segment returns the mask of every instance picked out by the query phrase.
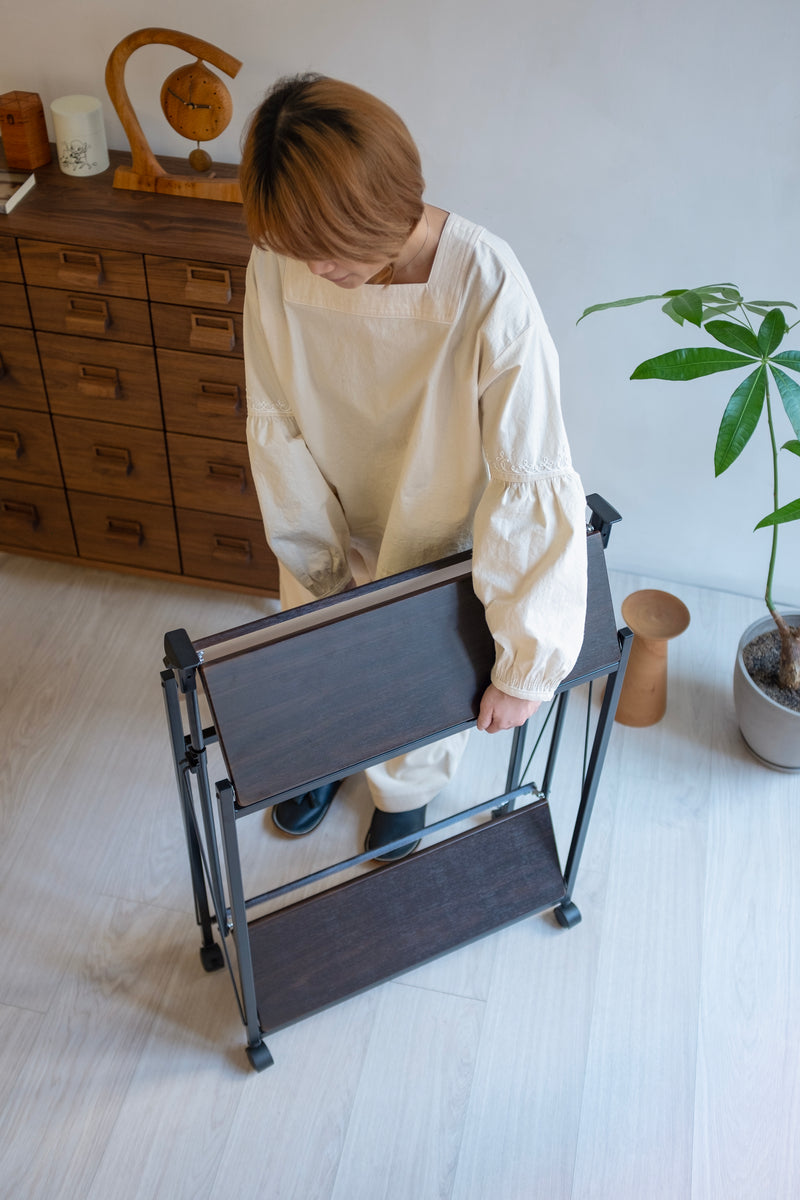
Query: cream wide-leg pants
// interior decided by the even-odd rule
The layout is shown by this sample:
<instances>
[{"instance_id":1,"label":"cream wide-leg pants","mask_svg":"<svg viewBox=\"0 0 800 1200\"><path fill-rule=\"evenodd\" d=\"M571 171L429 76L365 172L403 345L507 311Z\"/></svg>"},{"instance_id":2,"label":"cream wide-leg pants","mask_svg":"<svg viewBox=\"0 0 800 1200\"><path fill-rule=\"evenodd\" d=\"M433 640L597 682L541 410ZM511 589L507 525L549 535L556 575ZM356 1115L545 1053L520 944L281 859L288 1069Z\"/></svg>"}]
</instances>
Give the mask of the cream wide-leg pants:
<instances>
[{"instance_id":1,"label":"cream wide-leg pants","mask_svg":"<svg viewBox=\"0 0 800 1200\"><path fill-rule=\"evenodd\" d=\"M376 808L389 813L396 813L416 809L429 804L453 777L466 747L470 731L465 731L434 742L366 769L364 773ZM283 611L314 601L315 597L288 571L280 564L279 577L281 607ZM358 558L351 565L355 581L358 585L371 581Z\"/></svg>"}]
</instances>

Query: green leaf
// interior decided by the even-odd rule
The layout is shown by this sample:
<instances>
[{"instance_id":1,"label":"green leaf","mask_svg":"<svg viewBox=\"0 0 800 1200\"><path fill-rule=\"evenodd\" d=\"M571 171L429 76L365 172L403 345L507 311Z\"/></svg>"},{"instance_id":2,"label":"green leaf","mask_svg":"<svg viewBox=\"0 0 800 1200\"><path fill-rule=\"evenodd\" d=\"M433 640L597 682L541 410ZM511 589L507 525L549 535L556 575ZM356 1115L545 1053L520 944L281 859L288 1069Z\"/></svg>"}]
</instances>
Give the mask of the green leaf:
<instances>
[{"instance_id":1,"label":"green leaf","mask_svg":"<svg viewBox=\"0 0 800 1200\"><path fill-rule=\"evenodd\" d=\"M700 295L692 289L673 298L670 302L675 313L699 328L701 324L703 304Z\"/></svg>"},{"instance_id":2,"label":"green leaf","mask_svg":"<svg viewBox=\"0 0 800 1200\"><path fill-rule=\"evenodd\" d=\"M781 448L787 450L796 455L800 456L800 440L791 440L783 444Z\"/></svg>"},{"instance_id":3,"label":"green leaf","mask_svg":"<svg viewBox=\"0 0 800 1200\"><path fill-rule=\"evenodd\" d=\"M702 322L704 302L710 300L719 301L718 295L710 288L702 289L687 289L670 291L664 294L668 302L662 306L662 311L682 327L686 319L699 328Z\"/></svg>"},{"instance_id":4,"label":"green leaf","mask_svg":"<svg viewBox=\"0 0 800 1200\"><path fill-rule=\"evenodd\" d=\"M636 305L649 301L661 299L668 302L691 293L716 302L720 299L733 302L734 309L742 302L742 297L736 285L727 283L708 285L693 289L671 289L658 294L650 294L596 304L586 308L576 324L592 313L605 310ZM692 320L691 316L685 312L679 316L669 305L665 305L663 310L681 325L685 319ZM690 300L691 312L696 313L694 302Z\"/></svg>"},{"instance_id":5,"label":"green leaf","mask_svg":"<svg viewBox=\"0 0 800 1200\"><path fill-rule=\"evenodd\" d=\"M800 351L784 351L779 354L772 356L772 361L788 368L792 370L800 372Z\"/></svg>"},{"instance_id":6,"label":"green leaf","mask_svg":"<svg viewBox=\"0 0 800 1200\"><path fill-rule=\"evenodd\" d=\"M800 439L800 385L771 363L770 368L780 393L784 408L794 431Z\"/></svg>"},{"instance_id":7,"label":"green leaf","mask_svg":"<svg viewBox=\"0 0 800 1200\"><path fill-rule=\"evenodd\" d=\"M645 361L639 365L631 375L631 379L660 379L680 381L689 380L719 372L752 365L752 358L716 347L678 349Z\"/></svg>"},{"instance_id":8,"label":"green leaf","mask_svg":"<svg viewBox=\"0 0 800 1200\"><path fill-rule=\"evenodd\" d=\"M735 285L727 284L716 284L690 289L705 300L711 300L715 302L726 301L731 301L737 304L742 301L742 297Z\"/></svg>"},{"instance_id":9,"label":"green leaf","mask_svg":"<svg viewBox=\"0 0 800 1200\"><path fill-rule=\"evenodd\" d=\"M757 358L761 358L762 352L755 335L747 328L734 322L720 321L709 321L705 327L708 333L718 341L725 345Z\"/></svg>"},{"instance_id":10,"label":"green leaf","mask_svg":"<svg viewBox=\"0 0 800 1200\"><path fill-rule=\"evenodd\" d=\"M684 293L680 293L668 300L667 303L662 306L662 312L674 321L681 326L683 326L685 320L684 316L676 311L674 305L674 300Z\"/></svg>"},{"instance_id":11,"label":"green leaf","mask_svg":"<svg viewBox=\"0 0 800 1200\"><path fill-rule=\"evenodd\" d=\"M614 308L630 306L642 303L650 300L661 299L664 297L660 294L627 298L611 302L606 302L594 305L584 310L584 311L576 324L592 313L609 309Z\"/></svg>"},{"instance_id":12,"label":"green leaf","mask_svg":"<svg viewBox=\"0 0 800 1200\"><path fill-rule=\"evenodd\" d=\"M749 440L759 421L763 407L766 389L766 370L762 364L742 382L732 395L724 413L717 437L714 460L715 466L715 476L719 476L735 461Z\"/></svg>"},{"instance_id":13,"label":"green leaf","mask_svg":"<svg viewBox=\"0 0 800 1200\"><path fill-rule=\"evenodd\" d=\"M773 308L765 315L758 332L758 344L763 354L771 355L783 339L787 330L786 318L779 308Z\"/></svg>"},{"instance_id":14,"label":"green leaf","mask_svg":"<svg viewBox=\"0 0 800 1200\"><path fill-rule=\"evenodd\" d=\"M766 316L771 310L777 307L787 307L796 308L796 306L790 302L773 302L751 301L749 302L743 302L743 307L747 310L762 316Z\"/></svg>"},{"instance_id":15,"label":"green leaf","mask_svg":"<svg viewBox=\"0 0 800 1200\"><path fill-rule=\"evenodd\" d=\"M716 304L704 308L703 319L704 323L713 318L726 316L736 311L739 306L739 303L729 303L725 304Z\"/></svg>"},{"instance_id":16,"label":"green leaf","mask_svg":"<svg viewBox=\"0 0 800 1200\"><path fill-rule=\"evenodd\" d=\"M783 506L771 514L762 519L755 527L755 529L782 524L800 519L800 497L798 499Z\"/></svg>"},{"instance_id":17,"label":"green leaf","mask_svg":"<svg viewBox=\"0 0 800 1200\"><path fill-rule=\"evenodd\" d=\"M771 309L748 302L744 302L742 306L746 310L765 317Z\"/></svg>"}]
</instances>

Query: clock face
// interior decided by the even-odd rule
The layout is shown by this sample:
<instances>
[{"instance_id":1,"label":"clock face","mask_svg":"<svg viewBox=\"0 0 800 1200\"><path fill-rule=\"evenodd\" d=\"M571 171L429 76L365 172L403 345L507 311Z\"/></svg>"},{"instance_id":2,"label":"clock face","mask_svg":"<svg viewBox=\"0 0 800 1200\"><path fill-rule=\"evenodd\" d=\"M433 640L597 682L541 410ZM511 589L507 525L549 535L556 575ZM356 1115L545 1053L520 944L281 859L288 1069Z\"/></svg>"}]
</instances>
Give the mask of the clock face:
<instances>
[{"instance_id":1,"label":"clock face","mask_svg":"<svg viewBox=\"0 0 800 1200\"><path fill-rule=\"evenodd\" d=\"M178 68L164 82L161 92L161 107L170 125L182 136L196 142L214 139L227 127L232 115L232 103L230 95L222 80L199 59L195 62Z\"/></svg>"}]
</instances>

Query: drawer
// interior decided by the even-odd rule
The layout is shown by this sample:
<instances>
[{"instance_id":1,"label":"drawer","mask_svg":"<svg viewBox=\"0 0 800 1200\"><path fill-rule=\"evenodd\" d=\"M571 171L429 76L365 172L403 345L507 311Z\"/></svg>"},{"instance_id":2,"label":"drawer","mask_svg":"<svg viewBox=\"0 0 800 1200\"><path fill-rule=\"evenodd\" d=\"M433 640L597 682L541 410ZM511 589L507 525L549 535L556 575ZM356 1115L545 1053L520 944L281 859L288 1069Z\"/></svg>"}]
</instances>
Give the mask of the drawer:
<instances>
[{"instance_id":1,"label":"drawer","mask_svg":"<svg viewBox=\"0 0 800 1200\"><path fill-rule=\"evenodd\" d=\"M246 434L246 400L244 368L242 360L210 357L206 355L159 349L157 353L158 371L161 383L164 418L167 430L233 440L244 441Z\"/></svg>"},{"instance_id":2,"label":"drawer","mask_svg":"<svg viewBox=\"0 0 800 1200\"><path fill-rule=\"evenodd\" d=\"M72 490L151 501L158 504L171 504L171 495L164 437L160 431L134 428L127 426L62 416L53 417L58 448L67 487Z\"/></svg>"},{"instance_id":3,"label":"drawer","mask_svg":"<svg viewBox=\"0 0 800 1200\"><path fill-rule=\"evenodd\" d=\"M154 339L157 346L172 349L239 357L243 356L242 314L221 312L200 308L155 303L151 305Z\"/></svg>"},{"instance_id":4,"label":"drawer","mask_svg":"<svg viewBox=\"0 0 800 1200\"><path fill-rule=\"evenodd\" d=\"M278 564L267 545L261 520L257 520L177 509L177 520L183 570L185 575L262 589L266 593L278 593Z\"/></svg>"},{"instance_id":5,"label":"drawer","mask_svg":"<svg viewBox=\"0 0 800 1200\"><path fill-rule=\"evenodd\" d=\"M147 300L146 277L142 257L136 253L63 244L55 242L19 239L19 250L26 282L31 285Z\"/></svg>"},{"instance_id":6,"label":"drawer","mask_svg":"<svg viewBox=\"0 0 800 1200\"><path fill-rule=\"evenodd\" d=\"M38 333L37 338L51 409L55 413L149 428L161 428L162 422L157 373L152 349L148 347L49 333Z\"/></svg>"},{"instance_id":7,"label":"drawer","mask_svg":"<svg viewBox=\"0 0 800 1200\"><path fill-rule=\"evenodd\" d=\"M0 281L11 283L23 283L23 275L14 238L0 237Z\"/></svg>"},{"instance_id":8,"label":"drawer","mask_svg":"<svg viewBox=\"0 0 800 1200\"><path fill-rule=\"evenodd\" d=\"M242 312L244 303L246 271L245 267L234 267L217 264L145 255L146 274L150 298L154 301L182 305L206 307Z\"/></svg>"},{"instance_id":9,"label":"drawer","mask_svg":"<svg viewBox=\"0 0 800 1200\"><path fill-rule=\"evenodd\" d=\"M92 295L49 288L31 287L28 291L34 323L37 330L101 338L137 344L151 344L152 340L148 304L144 301Z\"/></svg>"},{"instance_id":10,"label":"drawer","mask_svg":"<svg viewBox=\"0 0 800 1200\"><path fill-rule=\"evenodd\" d=\"M34 335L29 330L0 327L0 405L47 411L47 400Z\"/></svg>"},{"instance_id":11,"label":"drawer","mask_svg":"<svg viewBox=\"0 0 800 1200\"><path fill-rule=\"evenodd\" d=\"M60 485L62 482L58 456L49 414L14 408L1 408L0 413L0 477Z\"/></svg>"},{"instance_id":12,"label":"drawer","mask_svg":"<svg viewBox=\"0 0 800 1200\"><path fill-rule=\"evenodd\" d=\"M147 502L69 492L68 497L79 553L82 558L154 570L180 573L180 562L172 508Z\"/></svg>"},{"instance_id":13,"label":"drawer","mask_svg":"<svg viewBox=\"0 0 800 1200\"><path fill-rule=\"evenodd\" d=\"M16 284L0 281L0 318L4 326L10 326L20 328L31 328L32 323L24 286L20 284Z\"/></svg>"},{"instance_id":14,"label":"drawer","mask_svg":"<svg viewBox=\"0 0 800 1200\"><path fill-rule=\"evenodd\" d=\"M50 553L74 555L76 551L65 493L62 489L23 482L0 479L0 545Z\"/></svg>"},{"instance_id":15,"label":"drawer","mask_svg":"<svg viewBox=\"0 0 800 1200\"><path fill-rule=\"evenodd\" d=\"M176 506L196 510L260 519L260 511L252 478L246 444L172 433L168 433L167 440Z\"/></svg>"}]
</instances>

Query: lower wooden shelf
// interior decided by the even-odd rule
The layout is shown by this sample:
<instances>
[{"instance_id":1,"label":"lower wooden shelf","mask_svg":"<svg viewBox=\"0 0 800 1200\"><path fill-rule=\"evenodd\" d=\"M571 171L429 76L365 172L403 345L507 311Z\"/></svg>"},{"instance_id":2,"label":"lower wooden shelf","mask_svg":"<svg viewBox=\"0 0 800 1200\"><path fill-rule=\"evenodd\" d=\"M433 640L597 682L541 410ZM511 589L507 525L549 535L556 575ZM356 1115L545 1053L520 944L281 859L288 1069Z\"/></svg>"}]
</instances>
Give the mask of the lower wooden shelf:
<instances>
[{"instance_id":1,"label":"lower wooden shelf","mask_svg":"<svg viewBox=\"0 0 800 1200\"><path fill-rule=\"evenodd\" d=\"M557 906L566 895L547 801L541 800L415 853L412 857L374 869L364 875L248 923L259 1019L263 1032L271 1032L527 915Z\"/></svg>"}]
</instances>

